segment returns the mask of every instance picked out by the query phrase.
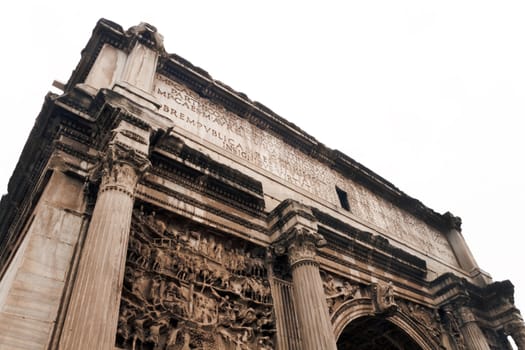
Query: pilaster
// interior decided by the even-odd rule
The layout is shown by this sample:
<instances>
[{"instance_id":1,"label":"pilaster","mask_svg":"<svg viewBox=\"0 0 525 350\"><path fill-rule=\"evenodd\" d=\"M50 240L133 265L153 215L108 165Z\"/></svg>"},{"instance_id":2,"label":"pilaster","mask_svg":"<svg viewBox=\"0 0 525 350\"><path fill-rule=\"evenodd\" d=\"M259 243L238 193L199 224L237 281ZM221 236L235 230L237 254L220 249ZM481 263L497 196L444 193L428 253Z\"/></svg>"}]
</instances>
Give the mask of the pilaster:
<instances>
[{"instance_id":1,"label":"pilaster","mask_svg":"<svg viewBox=\"0 0 525 350\"><path fill-rule=\"evenodd\" d=\"M166 53L163 44L163 38L154 26L146 23L142 23L132 27L124 33L122 45L114 46L116 43L105 43L95 52L96 58L90 68L84 81L76 86L94 96L99 89L111 89L140 105L151 110L157 110L159 105L152 93L157 65L160 56Z\"/></svg>"}]
</instances>

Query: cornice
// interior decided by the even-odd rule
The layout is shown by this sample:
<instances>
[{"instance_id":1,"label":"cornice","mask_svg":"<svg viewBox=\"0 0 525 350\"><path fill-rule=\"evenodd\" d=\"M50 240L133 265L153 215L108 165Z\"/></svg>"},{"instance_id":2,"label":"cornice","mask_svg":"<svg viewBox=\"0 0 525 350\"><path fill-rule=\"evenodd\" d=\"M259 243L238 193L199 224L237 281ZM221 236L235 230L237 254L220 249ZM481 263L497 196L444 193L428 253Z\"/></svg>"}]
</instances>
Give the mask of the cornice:
<instances>
[{"instance_id":1,"label":"cornice","mask_svg":"<svg viewBox=\"0 0 525 350\"><path fill-rule=\"evenodd\" d=\"M211 176L222 179L223 182L228 182L237 187L258 197L262 197L264 193L261 182L239 171L214 160L209 156L192 148L187 146L183 140L167 133L159 136L159 140L155 143L155 147L159 150L166 151L170 158L175 158L186 164L191 164L205 172Z\"/></svg>"},{"instance_id":2,"label":"cornice","mask_svg":"<svg viewBox=\"0 0 525 350\"><path fill-rule=\"evenodd\" d=\"M383 251L387 255L399 260L399 261L413 269L413 274L420 277L426 274L427 269L425 260L422 259L390 244L390 242L385 238L379 235L375 235L369 232L359 230L346 223L343 222L323 212L316 208L312 208L312 212L321 225L331 229L342 233L342 235L333 234L326 236L333 237L334 243L341 244L352 241L360 242L373 247L379 251ZM395 265L390 267L395 270Z\"/></svg>"},{"instance_id":3,"label":"cornice","mask_svg":"<svg viewBox=\"0 0 525 350\"><path fill-rule=\"evenodd\" d=\"M93 30L92 35L86 46L81 53L81 59L65 86L65 92L70 91L73 87L79 83L84 82L99 53L105 43L120 49L125 50L124 29L119 25L106 19L100 19Z\"/></svg>"},{"instance_id":4,"label":"cornice","mask_svg":"<svg viewBox=\"0 0 525 350\"><path fill-rule=\"evenodd\" d=\"M150 172L160 177L176 183L198 193L203 194L243 211L248 215L265 219L267 217L262 210L264 206L264 200L253 196L241 190L236 189L220 181L208 176L203 173L198 171L194 171L181 163L169 162L155 154L151 158L153 166Z\"/></svg>"},{"instance_id":5,"label":"cornice","mask_svg":"<svg viewBox=\"0 0 525 350\"><path fill-rule=\"evenodd\" d=\"M176 200L191 205L191 206L213 214L217 216L247 228L261 233L265 235L269 235L266 225L256 224L237 215L235 215L231 212L227 212L218 208L215 206L207 204L192 197L166 187L152 180L147 176L139 182L146 188L149 188L163 193ZM138 191L139 197L143 197L146 201L150 200L153 202L158 202L170 208L174 207L172 203L167 201L164 201L150 194L147 191L143 192ZM191 215L195 216L195 212Z\"/></svg>"}]
</instances>

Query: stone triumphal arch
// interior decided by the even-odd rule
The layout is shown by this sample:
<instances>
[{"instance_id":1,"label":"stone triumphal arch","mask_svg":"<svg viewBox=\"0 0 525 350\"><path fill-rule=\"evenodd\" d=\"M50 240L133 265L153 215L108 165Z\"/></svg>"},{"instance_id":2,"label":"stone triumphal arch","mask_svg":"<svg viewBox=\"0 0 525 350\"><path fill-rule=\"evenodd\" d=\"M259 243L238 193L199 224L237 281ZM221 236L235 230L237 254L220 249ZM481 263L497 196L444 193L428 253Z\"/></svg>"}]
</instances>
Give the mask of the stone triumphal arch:
<instances>
[{"instance_id":1,"label":"stone triumphal arch","mask_svg":"<svg viewBox=\"0 0 525 350\"><path fill-rule=\"evenodd\" d=\"M0 349L230 349L329 350L417 349L425 350L510 349L509 336L520 349L525 349L525 327L513 300L513 286L509 281L493 282L478 266L462 236L460 219L449 213L438 214L348 156L328 148L263 105L226 86L183 58L165 51L161 36L153 26L144 23L126 30L111 21L99 20L68 83L56 83L62 94L48 94L0 205Z\"/></svg>"}]
</instances>

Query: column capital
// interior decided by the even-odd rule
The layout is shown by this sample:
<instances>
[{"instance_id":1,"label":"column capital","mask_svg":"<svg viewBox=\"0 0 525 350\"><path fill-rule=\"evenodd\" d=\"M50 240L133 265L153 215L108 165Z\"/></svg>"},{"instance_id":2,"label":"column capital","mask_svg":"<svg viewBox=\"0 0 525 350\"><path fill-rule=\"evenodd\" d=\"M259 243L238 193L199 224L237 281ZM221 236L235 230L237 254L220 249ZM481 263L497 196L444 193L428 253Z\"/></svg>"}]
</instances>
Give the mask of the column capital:
<instances>
[{"instance_id":1,"label":"column capital","mask_svg":"<svg viewBox=\"0 0 525 350\"><path fill-rule=\"evenodd\" d=\"M133 197L135 187L140 177L150 166L150 162L147 156L141 153L136 150L121 143L110 143L106 151L103 155L100 172L101 181L100 190L102 192L113 189L122 191Z\"/></svg>"},{"instance_id":2,"label":"column capital","mask_svg":"<svg viewBox=\"0 0 525 350\"><path fill-rule=\"evenodd\" d=\"M326 241L322 235L309 228L303 227L294 227L279 238L274 244L274 250L277 255L281 255L288 254L289 264L293 268L300 263L313 263L317 264L315 258L317 254L317 249L327 244Z\"/></svg>"},{"instance_id":3,"label":"column capital","mask_svg":"<svg viewBox=\"0 0 525 350\"><path fill-rule=\"evenodd\" d=\"M458 314L461 324L462 325L473 322L476 322L476 318L473 312L469 307L465 306L460 306L458 310Z\"/></svg>"},{"instance_id":4,"label":"column capital","mask_svg":"<svg viewBox=\"0 0 525 350\"><path fill-rule=\"evenodd\" d=\"M446 311L451 312L455 315L458 322L459 326L462 326L468 323L475 322L477 321L476 317L470 306L471 301L469 296L465 294L457 295L455 299L450 301L449 303L443 306L443 310Z\"/></svg>"},{"instance_id":5,"label":"column capital","mask_svg":"<svg viewBox=\"0 0 525 350\"><path fill-rule=\"evenodd\" d=\"M476 317L472 309L468 304L464 302L466 300L459 300L456 304L456 312L457 314L461 332L463 336L464 342L466 349L479 350L491 350L486 337L479 325Z\"/></svg>"},{"instance_id":6,"label":"column capital","mask_svg":"<svg viewBox=\"0 0 525 350\"><path fill-rule=\"evenodd\" d=\"M117 141L118 142L111 142L108 146L103 158L104 171L110 170L113 167L117 165L127 164L141 174L145 172L149 168L150 164L148 157L148 155L125 144Z\"/></svg>"},{"instance_id":7,"label":"column capital","mask_svg":"<svg viewBox=\"0 0 525 350\"><path fill-rule=\"evenodd\" d=\"M100 182L100 193L110 190L119 190L133 197L135 187L139 179L151 165L148 155L149 147L150 130L134 125L126 120L120 120L111 132L110 139L103 150L100 154L99 163L92 171L90 180L94 183Z\"/></svg>"}]
</instances>

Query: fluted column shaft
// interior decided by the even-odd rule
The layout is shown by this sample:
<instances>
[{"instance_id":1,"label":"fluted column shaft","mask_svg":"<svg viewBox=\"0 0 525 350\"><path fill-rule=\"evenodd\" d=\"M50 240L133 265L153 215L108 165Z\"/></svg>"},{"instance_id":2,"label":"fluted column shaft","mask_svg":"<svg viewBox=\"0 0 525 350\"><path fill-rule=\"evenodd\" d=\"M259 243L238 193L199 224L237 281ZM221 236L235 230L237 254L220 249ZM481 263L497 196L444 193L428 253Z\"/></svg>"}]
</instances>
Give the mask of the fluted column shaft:
<instances>
[{"instance_id":1,"label":"fluted column shaft","mask_svg":"<svg viewBox=\"0 0 525 350\"><path fill-rule=\"evenodd\" d=\"M461 325L461 330L467 349L472 350L490 350L490 347L484 335L476 321L475 317L470 309L464 306L459 308L459 313L462 324Z\"/></svg>"},{"instance_id":2,"label":"fluted column shaft","mask_svg":"<svg viewBox=\"0 0 525 350\"><path fill-rule=\"evenodd\" d=\"M136 154L132 151L126 150L127 154L123 156L120 151L110 146L104 169L99 192L82 252L61 337L59 348L66 350L94 350L114 349L121 293L132 212L134 201L134 191L140 171L136 161ZM142 163L146 164L147 160L142 159Z\"/></svg>"},{"instance_id":3,"label":"fluted column shaft","mask_svg":"<svg viewBox=\"0 0 525 350\"><path fill-rule=\"evenodd\" d=\"M311 230L304 228L295 228L285 235L283 242L286 247L288 254L288 259L292 272L292 278L294 293L295 310L296 309L302 343L302 349L307 350L336 350L336 343L326 301L318 262L316 261L317 249L320 245L326 243L321 235Z\"/></svg>"},{"instance_id":4,"label":"fluted column shaft","mask_svg":"<svg viewBox=\"0 0 525 350\"><path fill-rule=\"evenodd\" d=\"M318 264L314 261L302 261L292 266L292 274L297 314L299 322L302 339L303 349L313 350L336 349L336 344L332 326L329 315Z\"/></svg>"}]
</instances>

